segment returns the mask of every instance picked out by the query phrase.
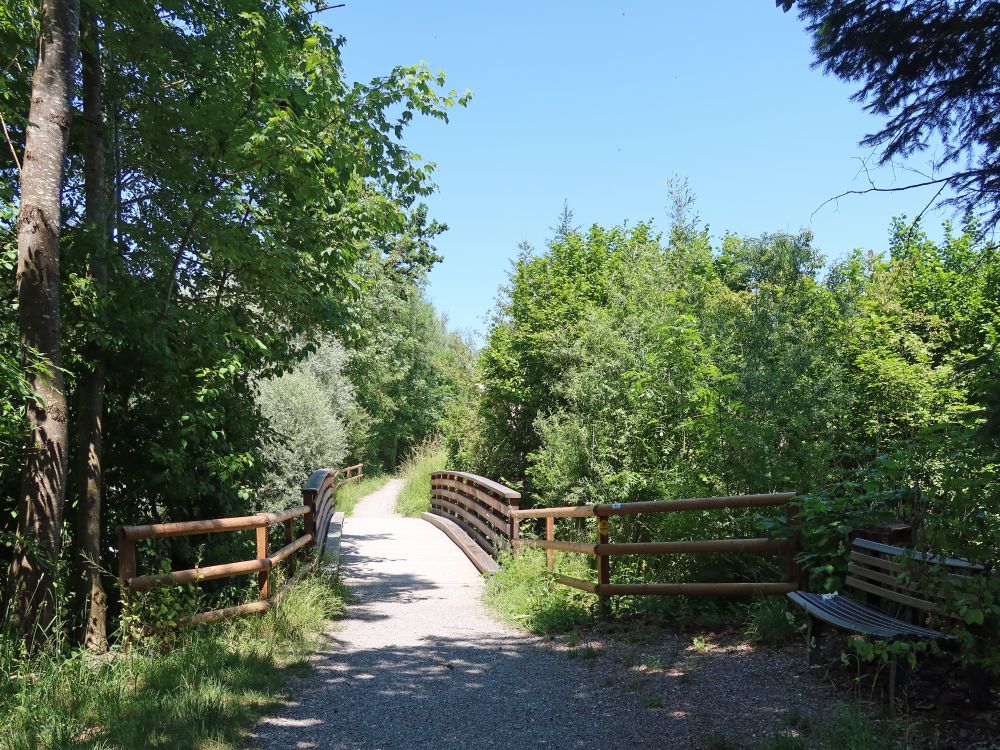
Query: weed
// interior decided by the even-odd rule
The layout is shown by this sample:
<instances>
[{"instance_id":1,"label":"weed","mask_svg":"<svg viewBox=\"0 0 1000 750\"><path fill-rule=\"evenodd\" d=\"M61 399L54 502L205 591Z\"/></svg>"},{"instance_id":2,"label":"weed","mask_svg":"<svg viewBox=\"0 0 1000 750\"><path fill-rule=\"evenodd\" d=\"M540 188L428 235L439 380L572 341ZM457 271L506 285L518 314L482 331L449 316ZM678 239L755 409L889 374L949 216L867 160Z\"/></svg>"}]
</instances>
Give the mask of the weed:
<instances>
[{"instance_id":1,"label":"weed","mask_svg":"<svg viewBox=\"0 0 1000 750\"><path fill-rule=\"evenodd\" d=\"M649 671L658 670L663 668L662 660L657 655L652 655L646 657L643 661L642 666Z\"/></svg>"},{"instance_id":2,"label":"weed","mask_svg":"<svg viewBox=\"0 0 1000 750\"><path fill-rule=\"evenodd\" d=\"M797 627L795 617L789 610L785 600L772 597L756 601L750 606L744 633L750 640L757 644L772 646L782 645L792 640L797 634Z\"/></svg>"},{"instance_id":3,"label":"weed","mask_svg":"<svg viewBox=\"0 0 1000 750\"><path fill-rule=\"evenodd\" d=\"M642 703L643 707L649 709L662 708L666 705L664 699L659 697L655 697L647 699Z\"/></svg>"},{"instance_id":4,"label":"weed","mask_svg":"<svg viewBox=\"0 0 1000 750\"><path fill-rule=\"evenodd\" d=\"M692 649L698 653L707 653L711 648L711 644L707 637L701 636L695 636L692 640Z\"/></svg>"},{"instance_id":5,"label":"weed","mask_svg":"<svg viewBox=\"0 0 1000 750\"><path fill-rule=\"evenodd\" d=\"M811 719L801 712L800 708L792 706L785 718L785 722L787 726L800 732L807 733L811 730L812 724Z\"/></svg>"},{"instance_id":6,"label":"weed","mask_svg":"<svg viewBox=\"0 0 1000 750\"><path fill-rule=\"evenodd\" d=\"M912 746L911 727L900 721L884 721L874 722L864 713L856 709L843 708L832 720L816 725L794 708L785 721L793 731L784 730L777 733L769 740L758 746L755 750L904 750Z\"/></svg>"}]
</instances>

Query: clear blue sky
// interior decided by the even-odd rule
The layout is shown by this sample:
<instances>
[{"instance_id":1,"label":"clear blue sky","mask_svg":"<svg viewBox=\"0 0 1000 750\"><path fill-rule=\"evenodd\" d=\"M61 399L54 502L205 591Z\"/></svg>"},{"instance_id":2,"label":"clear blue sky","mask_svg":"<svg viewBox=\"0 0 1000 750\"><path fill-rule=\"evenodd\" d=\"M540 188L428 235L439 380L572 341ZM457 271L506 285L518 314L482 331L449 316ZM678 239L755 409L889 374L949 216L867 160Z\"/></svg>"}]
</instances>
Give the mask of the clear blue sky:
<instances>
[{"instance_id":1,"label":"clear blue sky","mask_svg":"<svg viewBox=\"0 0 1000 750\"><path fill-rule=\"evenodd\" d=\"M844 191L868 186L857 159L870 155L856 144L878 124L850 99L852 87L811 68L810 40L797 16L776 10L773 0L635 1L549 0L497 2L346 0L346 7L323 12L321 20L348 40L343 57L349 78L364 80L400 65L423 61L448 73L449 88L474 91L470 106L454 112L450 123L422 122L413 127L406 140L411 149L437 164L438 193L428 201L434 216L451 227L437 244L445 260L431 272L429 295L455 328L479 332L522 240L542 248L566 200L580 226L652 219L666 229L666 181L675 173L688 178L697 199L697 211L717 238L727 230L746 235L810 228L827 258L837 258L855 247L885 250L890 216L919 213L932 194L922 191L844 198L813 213L825 200ZM876 176L880 184L903 184L913 177L884 171ZM935 227L943 216L931 212L924 223Z\"/></svg>"}]
</instances>

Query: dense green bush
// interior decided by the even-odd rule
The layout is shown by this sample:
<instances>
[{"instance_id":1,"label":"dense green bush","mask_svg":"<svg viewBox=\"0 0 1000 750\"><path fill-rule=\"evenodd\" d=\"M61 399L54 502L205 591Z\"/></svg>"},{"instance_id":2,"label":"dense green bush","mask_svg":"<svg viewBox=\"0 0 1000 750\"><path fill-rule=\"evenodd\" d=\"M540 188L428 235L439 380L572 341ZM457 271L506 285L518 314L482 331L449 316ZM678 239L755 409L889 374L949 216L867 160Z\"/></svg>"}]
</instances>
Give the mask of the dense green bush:
<instances>
[{"instance_id":1,"label":"dense green bush","mask_svg":"<svg viewBox=\"0 0 1000 750\"><path fill-rule=\"evenodd\" d=\"M888 255L856 251L832 266L825 263L807 232L746 238L728 235L714 248L706 230L681 214L667 237L645 224L577 231L564 224L543 253L524 252L517 262L479 361L481 390L465 414L452 419L448 434L453 461L524 489L523 505L548 506L797 490L800 494L802 558L812 587L827 590L841 586L851 535L891 517L912 523L918 545L980 560L994 560L1000 550L1000 452L993 415L1000 347L1000 258L972 220L946 230L938 244L904 221L894 223ZM612 538L633 541L783 534L783 517L743 511L684 514L612 521ZM616 559L617 580L766 580L782 573L776 562L750 556L698 556ZM957 597L955 611L969 623L1000 617L997 578L981 577L974 592ZM591 531L560 523L559 536L587 538Z\"/></svg>"}]
</instances>

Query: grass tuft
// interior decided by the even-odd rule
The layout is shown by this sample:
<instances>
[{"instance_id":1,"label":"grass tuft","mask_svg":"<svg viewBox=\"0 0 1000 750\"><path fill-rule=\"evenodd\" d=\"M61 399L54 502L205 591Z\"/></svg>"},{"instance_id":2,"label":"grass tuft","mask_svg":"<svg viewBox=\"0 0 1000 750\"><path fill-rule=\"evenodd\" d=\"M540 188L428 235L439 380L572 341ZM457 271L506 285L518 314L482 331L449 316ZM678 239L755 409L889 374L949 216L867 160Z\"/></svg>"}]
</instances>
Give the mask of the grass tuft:
<instances>
[{"instance_id":1,"label":"grass tuft","mask_svg":"<svg viewBox=\"0 0 1000 750\"><path fill-rule=\"evenodd\" d=\"M545 565L545 551L525 548L515 555L502 558L500 571L486 582L485 603L500 619L535 633L546 635L569 632L581 625L593 621L592 609L596 602L596 597L572 588L555 584ZM579 556L557 555L561 573L586 579L589 574Z\"/></svg>"},{"instance_id":2,"label":"grass tuft","mask_svg":"<svg viewBox=\"0 0 1000 750\"><path fill-rule=\"evenodd\" d=\"M744 633L754 644L769 646L780 646L792 641L797 635L797 627L795 617L789 610L787 602L783 598L769 597L757 601L750 605Z\"/></svg>"},{"instance_id":3,"label":"grass tuft","mask_svg":"<svg viewBox=\"0 0 1000 750\"><path fill-rule=\"evenodd\" d=\"M47 651L33 657L5 660L0 680L0 748L7 750L55 750L81 748L108 750L206 748L225 750L246 745L246 731L256 719L284 704L284 678L306 666L305 654L316 643L328 619L343 612L344 594L337 581L323 574L301 579L285 596L278 607L261 617L242 619L184 630L166 649L162 640L148 639L100 658L78 652L68 655ZM9 636L0 636L4 653L14 653Z\"/></svg>"},{"instance_id":4,"label":"grass tuft","mask_svg":"<svg viewBox=\"0 0 1000 750\"><path fill-rule=\"evenodd\" d=\"M418 516L430 508L430 472L446 469L447 453L440 441L427 441L414 448L399 469L398 476L405 481L396 502L396 511L405 516Z\"/></svg>"}]
</instances>

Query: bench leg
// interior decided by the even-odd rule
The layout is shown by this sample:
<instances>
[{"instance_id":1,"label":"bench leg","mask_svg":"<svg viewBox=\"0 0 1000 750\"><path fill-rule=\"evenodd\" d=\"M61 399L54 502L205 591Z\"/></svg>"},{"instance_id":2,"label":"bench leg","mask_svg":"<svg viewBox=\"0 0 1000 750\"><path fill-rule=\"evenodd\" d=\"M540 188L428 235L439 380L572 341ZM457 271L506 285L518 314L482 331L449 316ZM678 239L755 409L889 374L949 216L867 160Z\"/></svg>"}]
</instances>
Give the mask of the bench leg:
<instances>
[{"instance_id":1,"label":"bench leg","mask_svg":"<svg viewBox=\"0 0 1000 750\"><path fill-rule=\"evenodd\" d=\"M808 622L806 639L807 665L810 667L818 666L819 662L820 648L820 642L825 623L811 615L808 618Z\"/></svg>"},{"instance_id":2,"label":"bench leg","mask_svg":"<svg viewBox=\"0 0 1000 750\"><path fill-rule=\"evenodd\" d=\"M894 656L889 662L888 690L889 712L890 716L895 716L897 712L896 700L898 673L898 667L897 660Z\"/></svg>"}]
</instances>

